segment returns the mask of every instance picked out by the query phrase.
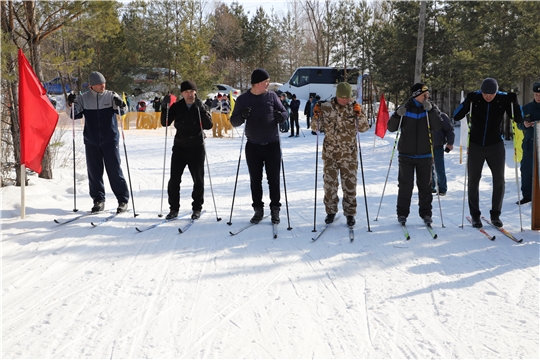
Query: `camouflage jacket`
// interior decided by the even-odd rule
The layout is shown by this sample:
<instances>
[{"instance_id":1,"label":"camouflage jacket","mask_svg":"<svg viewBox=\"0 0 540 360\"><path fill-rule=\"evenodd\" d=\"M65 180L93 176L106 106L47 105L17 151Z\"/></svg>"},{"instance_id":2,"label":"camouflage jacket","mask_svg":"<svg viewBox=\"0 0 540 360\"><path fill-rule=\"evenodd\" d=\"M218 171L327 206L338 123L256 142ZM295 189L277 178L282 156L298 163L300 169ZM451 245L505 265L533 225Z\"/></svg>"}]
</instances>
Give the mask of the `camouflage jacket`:
<instances>
[{"instance_id":1,"label":"camouflage jacket","mask_svg":"<svg viewBox=\"0 0 540 360\"><path fill-rule=\"evenodd\" d=\"M320 104L320 115L316 115L311 124L312 130L317 130L325 132L322 155L323 160L328 159L357 158L356 129L356 125L359 132L365 132L369 129L369 125L363 111L358 118L358 125L355 124L357 117L353 110L356 101L349 102L345 107L338 104L335 98L330 99L332 100Z\"/></svg>"}]
</instances>

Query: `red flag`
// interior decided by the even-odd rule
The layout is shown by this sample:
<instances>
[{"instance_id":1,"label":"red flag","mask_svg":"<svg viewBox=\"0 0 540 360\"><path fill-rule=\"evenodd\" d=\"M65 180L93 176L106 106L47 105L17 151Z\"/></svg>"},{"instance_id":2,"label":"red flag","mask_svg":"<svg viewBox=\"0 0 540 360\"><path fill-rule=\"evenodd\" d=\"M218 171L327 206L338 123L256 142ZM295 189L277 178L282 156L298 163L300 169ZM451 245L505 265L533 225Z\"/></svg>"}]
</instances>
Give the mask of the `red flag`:
<instances>
[{"instance_id":1,"label":"red flag","mask_svg":"<svg viewBox=\"0 0 540 360\"><path fill-rule=\"evenodd\" d=\"M386 103L384 96L384 94L381 95L379 110L377 116L375 134L381 138L384 138L385 134L387 130L387 124L389 119L389 115Z\"/></svg>"},{"instance_id":2,"label":"red flag","mask_svg":"<svg viewBox=\"0 0 540 360\"><path fill-rule=\"evenodd\" d=\"M21 153L21 164L34 171L41 173L42 169L41 163L47 146L51 138L58 121L59 116L49 99L46 95L46 91L36 75L21 49L18 49L19 78L19 111L20 131Z\"/></svg>"}]
</instances>

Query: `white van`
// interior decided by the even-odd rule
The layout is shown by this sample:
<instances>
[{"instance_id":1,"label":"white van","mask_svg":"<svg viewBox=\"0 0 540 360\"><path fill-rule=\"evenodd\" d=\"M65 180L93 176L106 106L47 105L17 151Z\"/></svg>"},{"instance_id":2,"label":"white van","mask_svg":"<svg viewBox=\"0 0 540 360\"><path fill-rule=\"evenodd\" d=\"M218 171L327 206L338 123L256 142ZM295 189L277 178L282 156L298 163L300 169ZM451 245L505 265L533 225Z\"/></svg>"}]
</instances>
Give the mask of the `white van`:
<instances>
[{"instance_id":1,"label":"white van","mask_svg":"<svg viewBox=\"0 0 540 360\"><path fill-rule=\"evenodd\" d=\"M312 95L319 95L322 100L328 100L335 95L336 87L338 83L344 81L344 70L330 67L298 67L295 71L287 83L286 83L278 89L283 92L288 92L296 95L298 99L307 100ZM359 73L358 69L347 69L347 80L353 89L353 98L356 98L357 81Z\"/></svg>"}]
</instances>

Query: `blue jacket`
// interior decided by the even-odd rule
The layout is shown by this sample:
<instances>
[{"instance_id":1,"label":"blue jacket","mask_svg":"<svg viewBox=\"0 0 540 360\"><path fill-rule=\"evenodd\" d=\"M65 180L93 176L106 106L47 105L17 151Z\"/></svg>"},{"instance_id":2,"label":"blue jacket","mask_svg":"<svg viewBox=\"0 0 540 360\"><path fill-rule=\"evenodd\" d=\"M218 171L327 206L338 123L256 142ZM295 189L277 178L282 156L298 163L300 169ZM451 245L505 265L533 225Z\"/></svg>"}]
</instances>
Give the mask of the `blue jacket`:
<instances>
[{"instance_id":1,"label":"blue jacket","mask_svg":"<svg viewBox=\"0 0 540 360\"><path fill-rule=\"evenodd\" d=\"M80 119L84 116L85 121L83 135L85 144L89 145L100 146L106 143L118 143L119 139L119 134L117 117L119 109L114 103L114 97L121 99L119 95L112 91L106 90L101 94L90 89L76 98L74 104L74 115L73 119ZM71 108L68 103L67 110L71 117ZM124 111L120 108L120 114L123 115Z\"/></svg>"},{"instance_id":2,"label":"blue jacket","mask_svg":"<svg viewBox=\"0 0 540 360\"><path fill-rule=\"evenodd\" d=\"M523 106L522 109L524 116L524 121L535 121L535 126L540 126L540 103L536 103L533 99L533 101ZM534 137L534 127L526 128L523 123L520 123L516 126L520 129L524 131L524 142L528 141L532 141Z\"/></svg>"},{"instance_id":3,"label":"blue jacket","mask_svg":"<svg viewBox=\"0 0 540 360\"><path fill-rule=\"evenodd\" d=\"M431 134L442 127L442 123L437 106L432 101L432 108L428 113L424 110L423 105L411 97L405 105L406 111L405 115L401 118L395 111L388 121L388 131L393 132L398 131L401 121L401 134L399 138L398 147L399 155L414 158L432 158L431 148L432 142Z\"/></svg>"}]
</instances>

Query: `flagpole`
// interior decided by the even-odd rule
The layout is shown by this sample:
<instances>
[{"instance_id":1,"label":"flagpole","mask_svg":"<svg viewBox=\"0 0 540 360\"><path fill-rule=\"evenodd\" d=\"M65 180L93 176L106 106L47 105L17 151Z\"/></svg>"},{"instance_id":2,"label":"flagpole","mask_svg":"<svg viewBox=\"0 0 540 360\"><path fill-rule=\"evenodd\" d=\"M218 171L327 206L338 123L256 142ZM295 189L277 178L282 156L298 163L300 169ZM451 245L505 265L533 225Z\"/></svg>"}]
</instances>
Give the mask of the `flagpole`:
<instances>
[{"instance_id":1,"label":"flagpole","mask_svg":"<svg viewBox=\"0 0 540 360\"><path fill-rule=\"evenodd\" d=\"M26 173L26 169L24 164L21 164L20 172L21 186L21 218L24 219L25 217L25 193Z\"/></svg>"}]
</instances>

